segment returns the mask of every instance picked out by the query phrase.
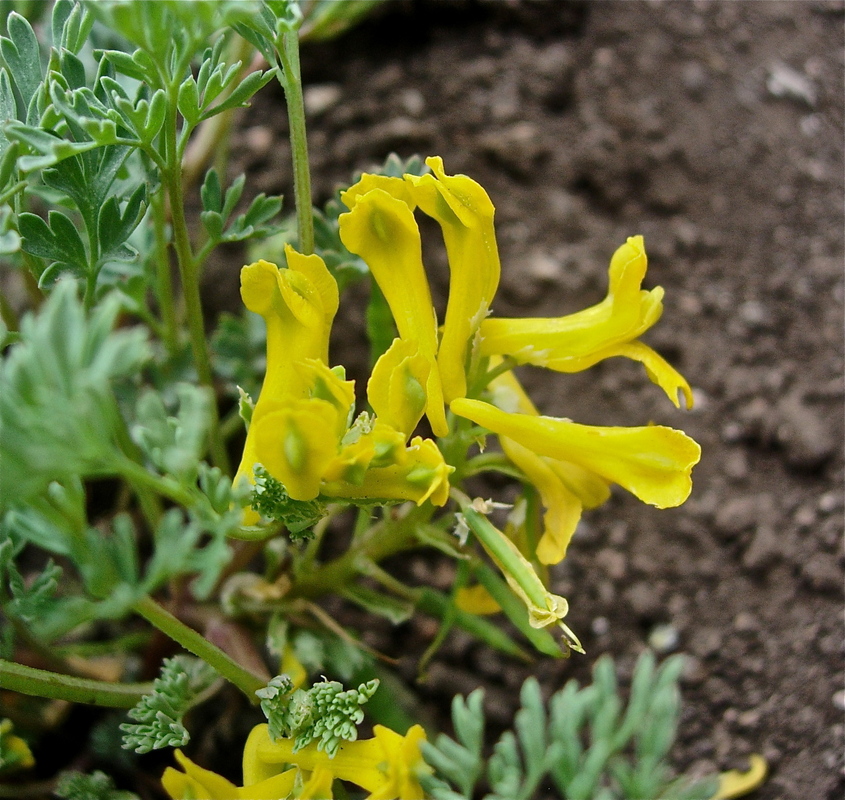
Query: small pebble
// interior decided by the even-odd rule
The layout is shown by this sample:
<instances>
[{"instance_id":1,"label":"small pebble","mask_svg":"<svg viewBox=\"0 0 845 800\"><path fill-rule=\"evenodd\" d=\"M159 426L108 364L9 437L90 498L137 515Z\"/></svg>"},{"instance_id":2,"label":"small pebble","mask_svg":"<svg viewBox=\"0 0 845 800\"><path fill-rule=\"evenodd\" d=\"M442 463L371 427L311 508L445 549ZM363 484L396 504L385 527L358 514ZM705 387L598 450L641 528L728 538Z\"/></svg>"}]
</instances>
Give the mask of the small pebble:
<instances>
[{"instance_id":1,"label":"small pebble","mask_svg":"<svg viewBox=\"0 0 845 800\"><path fill-rule=\"evenodd\" d=\"M342 90L339 84L319 84L305 87L303 91L303 101L306 113L313 116L317 116L324 113L339 103L342 96Z\"/></svg>"},{"instance_id":2,"label":"small pebble","mask_svg":"<svg viewBox=\"0 0 845 800\"><path fill-rule=\"evenodd\" d=\"M743 611L736 615L733 622L734 629L739 632L753 632L759 630L759 622L756 617L748 612Z\"/></svg>"},{"instance_id":3,"label":"small pebble","mask_svg":"<svg viewBox=\"0 0 845 800\"><path fill-rule=\"evenodd\" d=\"M677 649L679 643L680 637L679 633L673 625L669 624L655 626L649 635L648 640L649 645L655 650L660 653L668 653Z\"/></svg>"},{"instance_id":4,"label":"small pebble","mask_svg":"<svg viewBox=\"0 0 845 800\"><path fill-rule=\"evenodd\" d=\"M775 97L795 100L803 102L810 106L814 106L817 99L817 92L814 84L807 75L781 62L777 62L769 68L769 73L766 83L766 87L770 94Z\"/></svg>"}]
</instances>

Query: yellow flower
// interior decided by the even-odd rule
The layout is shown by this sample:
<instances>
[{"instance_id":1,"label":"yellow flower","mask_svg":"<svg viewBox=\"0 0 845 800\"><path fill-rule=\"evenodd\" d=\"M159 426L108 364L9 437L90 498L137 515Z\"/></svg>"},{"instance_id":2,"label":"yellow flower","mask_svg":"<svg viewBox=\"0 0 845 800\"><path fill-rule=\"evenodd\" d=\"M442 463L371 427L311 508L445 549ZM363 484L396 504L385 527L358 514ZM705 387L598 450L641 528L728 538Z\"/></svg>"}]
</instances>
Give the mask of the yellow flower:
<instances>
[{"instance_id":1,"label":"yellow flower","mask_svg":"<svg viewBox=\"0 0 845 800\"><path fill-rule=\"evenodd\" d=\"M353 783L369 792L366 800L423 800L424 795L418 779L420 775L431 771L422 759L419 746L426 736L421 726L415 725L403 736L380 725L374 726L372 739L342 743L334 757L330 757L323 751L318 750L315 742L295 752L293 739L271 740L267 725L258 725L251 732L244 751L244 781L266 780L268 775L288 764L296 765L299 769L308 771L327 770L335 778Z\"/></svg>"},{"instance_id":2,"label":"yellow flower","mask_svg":"<svg viewBox=\"0 0 845 800\"><path fill-rule=\"evenodd\" d=\"M500 435L499 440L505 454L526 476L539 493L546 512L544 516L544 532L536 546L536 554L541 563L548 564L559 563L564 557L583 510L597 507L609 498L610 493L607 481L598 475L572 462L542 456L506 436ZM493 404L505 411L540 416L538 411L511 371L496 378L491 384Z\"/></svg>"},{"instance_id":3,"label":"yellow flower","mask_svg":"<svg viewBox=\"0 0 845 800\"><path fill-rule=\"evenodd\" d=\"M472 179L464 175L446 176L441 157L430 157L425 161L434 173L421 176L406 175L405 179L413 186L412 197L422 212L438 221L441 226L447 251L450 274L449 295L443 330L438 352L438 362L446 401L467 395L466 362L470 344L481 322L488 314L500 278L500 264L493 222L494 208L485 190Z\"/></svg>"},{"instance_id":4,"label":"yellow flower","mask_svg":"<svg viewBox=\"0 0 845 800\"><path fill-rule=\"evenodd\" d=\"M768 766L764 758L756 754L751 754L749 758L749 771L730 770L719 775L719 786L717 792L709 800L732 800L746 795L761 786L768 772Z\"/></svg>"},{"instance_id":5,"label":"yellow flower","mask_svg":"<svg viewBox=\"0 0 845 800\"><path fill-rule=\"evenodd\" d=\"M184 771L182 772L168 766L161 779L166 792L174 800L282 800L288 798L294 787L297 773L297 769L277 770L251 781L245 780L245 786L237 787L222 776L200 767L185 756L180 750L175 750L175 757Z\"/></svg>"},{"instance_id":6,"label":"yellow flower","mask_svg":"<svg viewBox=\"0 0 845 800\"><path fill-rule=\"evenodd\" d=\"M0 739L5 758L0 764L0 772L14 771L20 769L27 769L35 766L35 760L27 743L21 738L13 733L14 726L11 720L3 718L0 722Z\"/></svg>"},{"instance_id":7,"label":"yellow flower","mask_svg":"<svg viewBox=\"0 0 845 800\"><path fill-rule=\"evenodd\" d=\"M505 412L483 401L460 398L453 401L450 407L453 412L510 439L539 455L557 460L570 462L613 483L617 483L645 502L660 508L678 506L686 500L691 490L691 470L700 458L700 446L681 431L663 426L625 427L600 427L577 424L565 419Z\"/></svg>"},{"instance_id":8,"label":"yellow flower","mask_svg":"<svg viewBox=\"0 0 845 800\"><path fill-rule=\"evenodd\" d=\"M416 342L397 338L374 365L367 389L369 402L380 421L405 434L406 439L411 434L425 411L427 400L426 388L432 362L420 353Z\"/></svg>"},{"instance_id":9,"label":"yellow flower","mask_svg":"<svg viewBox=\"0 0 845 800\"><path fill-rule=\"evenodd\" d=\"M449 494L449 476L454 468L446 464L440 451L433 440L415 437L393 462L381 467L371 467L364 472L359 483L348 481L326 481L323 485L323 494L336 498L383 500L410 500L419 505L428 500L434 505L441 506L447 502Z\"/></svg>"},{"instance_id":10,"label":"yellow flower","mask_svg":"<svg viewBox=\"0 0 845 800\"><path fill-rule=\"evenodd\" d=\"M448 433L439 371L436 367L437 339L437 321L422 261L420 234L410 206L377 186L359 195L361 188L367 188L373 176L364 176L361 181L341 196L351 211L339 217L341 239L346 247L365 261L391 309L400 336L403 340L414 343L419 353L430 366L426 384L426 413L435 435L442 436Z\"/></svg>"},{"instance_id":11,"label":"yellow flower","mask_svg":"<svg viewBox=\"0 0 845 800\"><path fill-rule=\"evenodd\" d=\"M642 236L633 236L616 250L611 260L609 271L609 290L606 299L594 306L573 314L557 318L487 319L480 326L480 351L482 355L509 355L521 364L531 364L563 372L581 371L606 358L624 356L643 363L649 378L663 389L675 406L679 407L678 392L683 393L688 409L693 403L692 392L686 380L660 356L637 338L657 322L662 313L663 289L641 290L641 284L647 270L647 261Z\"/></svg>"},{"instance_id":12,"label":"yellow flower","mask_svg":"<svg viewBox=\"0 0 845 800\"><path fill-rule=\"evenodd\" d=\"M338 307L338 287L322 260L316 255L306 256L298 253L288 246L286 252L288 266L285 270L265 261L259 261L244 267L241 273L241 296L247 308L265 318L267 329L267 364L264 382L253 412L241 462L235 477L235 482L245 479L253 482L253 466L261 460L256 455L258 425L264 415L280 408L279 404L308 397L314 377L301 367L301 363L313 360L324 363L328 361L328 344L332 321ZM259 521L256 513L247 510L244 521L248 524Z\"/></svg>"},{"instance_id":13,"label":"yellow flower","mask_svg":"<svg viewBox=\"0 0 845 800\"><path fill-rule=\"evenodd\" d=\"M242 296L249 309L263 315L267 323L267 370L262 391L254 408L241 463L235 480L253 480L253 468L258 462L285 487L288 496L297 501L310 501L321 495L357 499L409 500L445 504L448 494L448 468L433 442L415 440L406 448L405 442L422 415L432 375L437 373L433 349L428 359L420 355L416 342L398 339L376 365L368 389L375 411L384 416L361 428L349 428L355 405L354 382L344 380L341 368L330 369L327 364L329 332L337 306L337 286L322 260L315 256L303 256L287 248L288 269L281 270L262 260L242 270ZM258 515L249 509L244 516L245 524L257 523ZM444 414L441 397L439 413Z\"/></svg>"}]
</instances>

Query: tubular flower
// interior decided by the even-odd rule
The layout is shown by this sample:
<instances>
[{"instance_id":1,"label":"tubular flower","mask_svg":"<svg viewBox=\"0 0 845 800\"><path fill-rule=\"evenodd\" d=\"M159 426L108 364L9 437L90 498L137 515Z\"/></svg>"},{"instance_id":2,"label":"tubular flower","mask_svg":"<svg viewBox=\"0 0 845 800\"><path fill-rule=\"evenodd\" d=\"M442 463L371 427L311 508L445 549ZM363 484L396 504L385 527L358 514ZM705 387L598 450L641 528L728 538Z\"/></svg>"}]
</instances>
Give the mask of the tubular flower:
<instances>
[{"instance_id":1,"label":"tubular flower","mask_svg":"<svg viewBox=\"0 0 845 800\"><path fill-rule=\"evenodd\" d=\"M493 223L494 207L485 190L472 179L464 175L446 176L441 157L429 157L426 162L433 172L420 177L407 175L406 179L413 187L412 196L420 210L437 221L441 226L447 251L450 274L449 298L437 357L446 401L467 395L466 360L471 342L479 326L488 313L499 282L500 264Z\"/></svg>"},{"instance_id":2,"label":"tubular flower","mask_svg":"<svg viewBox=\"0 0 845 800\"><path fill-rule=\"evenodd\" d=\"M657 322L662 313L663 288L658 287L649 291L640 288L647 269L647 261L642 236L630 237L613 255L609 269L609 290L606 298L596 305L573 314L557 318L489 319L482 321L480 329L480 351L482 355L509 355L521 364L531 364L562 372L574 372L583 370L606 358L624 356L643 363L650 379L664 390L675 406L679 407L678 392L683 393L688 409L693 404L692 392L686 380L660 356L637 338Z\"/></svg>"},{"instance_id":3,"label":"tubular flower","mask_svg":"<svg viewBox=\"0 0 845 800\"><path fill-rule=\"evenodd\" d=\"M557 563L565 557L568 546L583 510L597 507L607 500L610 494L608 483L604 478L574 463L539 455L508 437L501 435L499 440L505 454L526 476L529 481L538 491L546 511L544 518L544 532L537 545L536 554L541 563L550 564ZM492 403L503 410L538 416L539 412L524 391L513 373L509 372L496 378L491 384Z\"/></svg>"},{"instance_id":4,"label":"tubular flower","mask_svg":"<svg viewBox=\"0 0 845 800\"><path fill-rule=\"evenodd\" d=\"M339 303L337 284L319 257L301 255L288 246L285 251L289 268L283 269L262 260L244 267L241 273L241 296L248 309L264 317L267 328L267 369L261 392L255 406L241 462L235 477L235 483L244 478L253 482L253 467L256 462L257 427L262 417L285 401L306 398L309 393L308 377L298 365L309 359L327 362L330 328ZM257 521L256 515L247 512L248 522Z\"/></svg>"},{"instance_id":5,"label":"tubular flower","mask_svg":"<svg viewBox=\"0 0 845 800\"><path fill-rule=\"evenodd\" d=\"M428 500L442 506L447 500L449 468L433 442L415 439L407 447L405 443L424 412L433 375L438 375L432 346L427 359L413 340L397 339L376 365L367 390L378 417L371 419L366 416L350 426L355 406L354 382L344 380L343 369L327 367L330 328L338 306L338 287L319 256L304 256L287 247L287 270L260 260L242 269L242 295L247 308L263 316L267 324L267 371L261 393L255 405L236 481L252 478L256 463L283 485L288 496L295 501L310 501L321 495L353 499L412 500L420 504ZM259 516L250 509L244 515L245 525L259 522ZM442 398L439 402L440 414L444 414Z\"/></svg>"},{"instance_id":6,"label":"tubular flower","mask_svg":"<svg viewBox=\"0 0 845 800\"><path fill-rule=\"evenodd\" d=\"M327 771L335 778L353 783L369 792L366 800L423 800L424 794L419 782L419 776L430 771L420 752L420 742L426 738L422 727L416 724L403 736L380 725L374 725L374 738L342 743L333 758L318 749L315 742L297 750L292 739L271 739L267 724L255 726L248 739L244 753L244 782L264 781L290 763L307 772Z\"/></svg>"},{"instance_id":7,"label":"tubular flower","mask_svg":"<svg viewBox=\"0 0 845 800\"><path fill-rule=\"evenodd\" d=\"M540 456L572 463L612 483L617 483L644 502L662 508L678 506L686 500L691 490L691 470L700 458L700 446L681 431L663 426L625 427L602 427L582 425L563 419L506 412L486 402L468 399L457 399L450 404L453 412L515 442Z\"/></svg>"},{"instance_id":8,"label":"tubular flower","mask_svg":"<svg viewBox=\"0 0 845 800\"><path fill-rule=\"evenodd\" d=\"M436 367L437 341L437 321L422 261L420 234L411 208L405 200L396 198L378 186L360 194L361 189L370 186L373 176L364 176L361 181L342 195L343 200L352 210L339 218L341 240L347 248L361 257L367 263L391 310L401 339L414 343L419 353L430 366L426 383L426 413L435 435L442 436L448 433L439 371Z\"/></svg>"}]
</instances>

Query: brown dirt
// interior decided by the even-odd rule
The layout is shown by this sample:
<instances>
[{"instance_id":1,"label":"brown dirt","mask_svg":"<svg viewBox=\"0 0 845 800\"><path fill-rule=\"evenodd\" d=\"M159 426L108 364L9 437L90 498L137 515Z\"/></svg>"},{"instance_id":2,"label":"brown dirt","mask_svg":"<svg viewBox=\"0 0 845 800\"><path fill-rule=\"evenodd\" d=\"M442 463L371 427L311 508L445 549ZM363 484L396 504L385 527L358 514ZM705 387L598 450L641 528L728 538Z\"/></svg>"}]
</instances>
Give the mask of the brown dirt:
<instances>
[{"instance_id":1,"label":"brown dirt","mask_svg":"<svg viewBox=\"0 0 845 800\"><path fill-rule=\"evenodd\" d=\"M496 206L504 282L494 308L497 315L560 315L602 298L609 255L629 234L644 233L650 258L649 284L666 287L666 312L649 341L683 371L695 388L696 410L676 413L636 365L614 361L574 376L533 373L527 378L542 412L590 423L639 425L650 419L685 429L704 447L691 500L681 509L660 512L619 493L604 508L586 516L567 559L555 572L554 587L572 602L570 625L581 635L589 655L522 669L457 635L443 649L420 694L446 709L450 694L485 685L493 718L510 719L521 679L533 671L550 693L572 676L584 679L597 656L611 652L625 673L648 642L689 654L677 764L701 773L744 765L747 753L765 755L772 773L758 800L833 800L843 794L843 458L843 218L843 2L408 2L394 0L376 17L335 43L307 47L303 55L317 198L325 200L351 173L381 162L389 152L443 155L448 171L469 173L487 189ZM256 189L292 195L282 99L269 96L249 111L235 145ZM433 633L426 619L401 629L392 654L423 648ZM362 309L351 312L334 360L354 358ZM432 253L435 291L444 294L447 277L441 253ZM495 487L500 500L513 495L510 485ZM432 578L449 581L442 568Z\"/></svg>"}]
</instances>

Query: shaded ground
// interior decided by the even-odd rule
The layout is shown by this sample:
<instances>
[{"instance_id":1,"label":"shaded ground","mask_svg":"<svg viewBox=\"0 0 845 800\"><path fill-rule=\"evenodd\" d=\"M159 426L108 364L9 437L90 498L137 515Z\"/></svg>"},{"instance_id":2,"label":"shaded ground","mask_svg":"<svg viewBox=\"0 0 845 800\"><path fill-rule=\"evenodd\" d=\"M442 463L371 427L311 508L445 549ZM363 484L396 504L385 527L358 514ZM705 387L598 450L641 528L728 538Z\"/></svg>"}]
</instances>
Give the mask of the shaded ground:
<instances>
[{"instance_id":1,"label":"shaded ground","mask_svg":"<svg viewBox=\"0 0 845 800\"><path fill-rule=\"evenodd\" d=\"M682 509L660 512L619 493L606 507L587 516L553 587L572 601L570 624L581 636L589 655L533 667L549 694L572 676L584 679L597 656L612 652L626 671L648 641L688 653L679 762L702 772L744 765L747 753L762 752L773 771L758 800L843 796L843 463L842 251L843 7L842 2L396 2L379 16L336 43L307 49L303 56L317 197L324 201L353 172L381 162L387 154L441 154L449 172L466 172L486 187L495 204L504 275L495 313L557 316L603 297L609 256L628 234L644 233L650 258L649 283L667 290L665 317L648 340L684 372L696 390L696 410L676 413L633 363L609 362L575 376L538 374L525 377L542 412L589 423L642 424L650 419L685 429L705 448L692 499ZM524 670L457 636L442 651L421 694L446 709L451 694L485 684L493 718L509 720ZM249 111L236 145L257 189L292 196L281 99L266 98ZM399 630L392 642L374 632L372 640L394 656L423 649L434 632L423 618ZM359 333L349 328L332 356L337 362L354 359ZM432 253L437 291L445 292L447 275L441 253ZM448 584L450 574L419 562L433 581ZM512 490L505 483L495 491L504 500Z\"/></svg>"}]
</instances>

